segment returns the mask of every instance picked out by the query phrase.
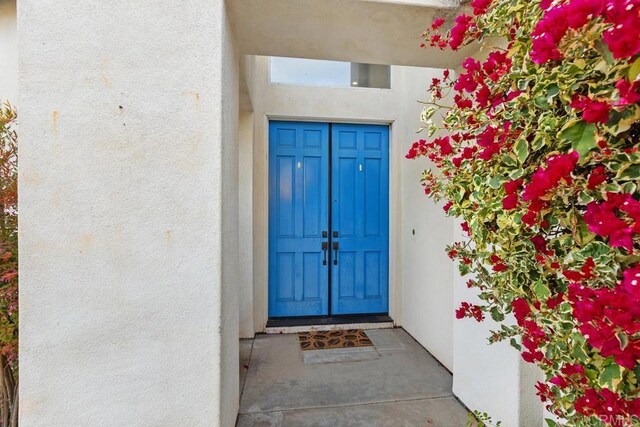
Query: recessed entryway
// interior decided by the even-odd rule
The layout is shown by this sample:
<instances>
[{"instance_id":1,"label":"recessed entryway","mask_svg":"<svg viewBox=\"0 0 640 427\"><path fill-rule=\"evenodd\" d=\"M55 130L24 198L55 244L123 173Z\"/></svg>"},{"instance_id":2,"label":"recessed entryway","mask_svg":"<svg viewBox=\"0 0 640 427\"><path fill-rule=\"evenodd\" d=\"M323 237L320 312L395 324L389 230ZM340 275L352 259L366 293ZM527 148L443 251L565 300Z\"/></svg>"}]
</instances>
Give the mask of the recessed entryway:
<instances>
[{"instance_id":1,"label":"recessed entryway","mask_svg":"<svg viewBox=\"0 0 640 427\"><path fill-rule=\"evenodd\" d=\"M269 317L329 316L359 314L384 314L388 313L389 183L389 127L382 125L270 121L269 130Z\"/></svg>"}]
</instances>

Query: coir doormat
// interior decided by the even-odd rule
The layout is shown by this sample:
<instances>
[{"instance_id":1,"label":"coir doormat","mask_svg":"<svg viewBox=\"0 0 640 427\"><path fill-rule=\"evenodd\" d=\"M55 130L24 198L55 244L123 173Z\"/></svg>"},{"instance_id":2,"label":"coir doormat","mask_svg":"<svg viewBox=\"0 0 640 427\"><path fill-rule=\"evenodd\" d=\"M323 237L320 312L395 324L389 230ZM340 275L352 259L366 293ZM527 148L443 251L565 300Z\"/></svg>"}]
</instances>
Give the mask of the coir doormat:
<instances>
[{"instance_id":1,"label":"coir doormat","mask_svg":"<svg viewBox=\"0 0 640 427\"><path fill-rule=\"evenodd\" d=\"M302 350L311 350L332 349L358 347L368 347L373 345L363 329L351 329L349 330L319 331L299 333L299 342Z\"/></svg>"}]
</instances>

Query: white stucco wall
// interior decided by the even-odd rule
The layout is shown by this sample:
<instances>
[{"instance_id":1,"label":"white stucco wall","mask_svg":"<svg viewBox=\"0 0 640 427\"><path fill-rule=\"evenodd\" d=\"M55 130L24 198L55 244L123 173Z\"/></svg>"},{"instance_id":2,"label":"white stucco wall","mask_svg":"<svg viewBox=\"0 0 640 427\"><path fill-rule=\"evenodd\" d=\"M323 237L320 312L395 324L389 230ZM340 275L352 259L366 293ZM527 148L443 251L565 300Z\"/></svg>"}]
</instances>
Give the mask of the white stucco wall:
<instances>
[{"instance_id":1,"label":"white stucco wall","mask_svg":"<svg viewBox=\"0 0 640 427\"><path fill-rule=\"evenodd\" d=\"M446 255L444 247L452 241L453 221L444 214L442 203L436 204L424 194L424 190L419 181L423 170L430 166L429 162L424 160L409 160L402 157L400 167L402 174L402 314L402 326L438 359L448 370L453 370L453 326L454 318L453 295L453 276L451 268L451 262ZM419 119L423 106L416 101L429 99L427 89L431 81L431 74L427 83L424 79L426 75L420 68L401 68L403 94L400 107L403 114L413 124L410 129L407 125L402 143L405 155L413 141L428 137L424 134L415 134L421 124ZM433 72L433 77L441 77L442 71Z\"/></svg>"},{"instance_id":2,"label":"white stucco wall","mask_svg":"<svg viewBox=\"0 0 640 427\"><path fill-rule=\"evenodd\" d=\"M20 422L22 426L153 425L232 426L237 406L237 309L234 291L237 229L234 210L237 192L237 158L236 147L237 65L222 2L129 1L59 3L51 0L21 0L18 15L20 83L20 335Z\"/></svg>"},{"instance_id":3,"label":"white stucco wall","mask_svg":"<svg viewBox=\"0 0 640 427\"><path fill-rule=\"evenodd\" d=\"M13 105L17 104L18 92L17 36L16 19L16 4L15 0L0 0L0 101L3 102L9 100Z\"/></svg>"},{"instance_id":4,"label":"white stucco wall","mask_svg":"<svg viewBox=\"0 0 640 427\"><path fill-rule=\"evenodd\" d=\"M239 122L239 173L238 177L239 193L239 207L238 211L239 221L239 237L238 241L239 249L238 289L239 295L239 330L240 338L253 338L255 333L254 322L253 275L253 247L254 243L253 234L253 124L253 112L241 112Z\"/></svg>"},{"instance_id":5,"label":"white stucco wall","mask_svg":"<svg viewBox=\"0 0 640 427\"><path fill-rule=\"evenodd\" d=\"M453 391L469 408L490 414L494 422L501 421L504 426L534 427L543 425L543 405L535 394L535 384L541 375L536 367L523 361L518 351L511 347L507 341L489 345L487 338L499 326L488 317L485 321L479 323L472 319L455 320L453 334L454 343ZM454 299L456 308L463 301L478 303L476 290L467 288L465 284L470 277L461 277L454 265ZM461 242L464 238L458 221L454 228L455 240Z\"/></svg>"},{"instance_id":6,"label":"white stucco wall","mask_svg":"<svg viewBox=\"0 0 640 427\"><path fill-rule=\"evenodd\" d=\"M221 76L222 99L221 106L222 129L219 138L209 141L211 145L220 147L222 151L221 164L222 189L215 197L222 210L221 239L221 248L220 257L222 273L222 290L220 326L221 344L219 364L220 376L219 400L214 400L214 405L219 405L219 422L222 427L235 426L239 405L239 285L241 277L239 273L239 119L239 58L228 15L223 3L220 11L222 18L222 53L219 60L222 65ZM202 424L216 423L216 419L210 420L199 418ZM203 73L205 79L210 73Z\"/></svg>"}]
</instances>

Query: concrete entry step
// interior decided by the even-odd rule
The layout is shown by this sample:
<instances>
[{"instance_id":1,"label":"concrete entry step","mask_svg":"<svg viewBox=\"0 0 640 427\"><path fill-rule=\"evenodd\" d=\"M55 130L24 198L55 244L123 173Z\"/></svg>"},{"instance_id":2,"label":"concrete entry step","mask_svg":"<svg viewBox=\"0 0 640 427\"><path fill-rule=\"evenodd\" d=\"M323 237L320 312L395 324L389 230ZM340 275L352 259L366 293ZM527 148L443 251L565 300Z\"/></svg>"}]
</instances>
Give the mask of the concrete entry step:
<instances>
[{"instance_id":1,"label":"concrete entry step","mask_svg":"<svg viewBox=\"0 0 640 427\"><path fill-rule=\"evenodd\" d=\"M402 329L365 330L375 346L350 349L324 350L301 351L297 334L260 335L255 338L240 406L238 425L245 426L465 426L467 411L455 398L451 390L451 374Z\"/></svg>"}]
</instances>

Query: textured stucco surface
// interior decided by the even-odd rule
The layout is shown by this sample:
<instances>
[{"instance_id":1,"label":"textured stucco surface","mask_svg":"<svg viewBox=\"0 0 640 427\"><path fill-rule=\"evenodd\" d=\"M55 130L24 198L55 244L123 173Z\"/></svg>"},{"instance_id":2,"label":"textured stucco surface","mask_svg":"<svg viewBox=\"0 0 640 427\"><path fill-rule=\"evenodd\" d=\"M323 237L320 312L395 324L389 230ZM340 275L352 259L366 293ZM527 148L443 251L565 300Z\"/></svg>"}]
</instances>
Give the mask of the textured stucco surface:
<instances>
[{"instance_id":1,"label":"textured stucco surface","mask_svg":"<svg viewBox=\"0 0 640 427\"><path fill-rule=\"evenodd\" d=\"M17 45L16 10L16 0L0 0L0 101L4 101L8 100L13 104L17 104L18 90L18 86Z\"/></svg>"},{"instance_id":2,"label":"textured stucco surface","mask_svg":"<svg viewBox=\"0 0 640 427\"><path fill-rule=\"evenodd\" d=\"M241 338L254 338L254 326L253 273L253 160L253 114L249 112L241 112L239 120L239 134L238 138L239 164L238 184L239 188L239 207L238 211L239 221L239 237L238 241L239 251L238 287L239 299L239 332Z\"/></svg>"},{"instance_id":3,"label":"textured stucco surface","mask_svg":"<svg viewBox=\"0 0 640 427\"><path fill-rule=\"evenodd\" d=\"M448 51L444 52L436 48L420 49L422 31L432 22L434 17L455 17L460 10L458 1L451 0L286 0L229 0L228 4L240 51L245 54L328 59L380 64L438 67L451 67L460 62L469 52L465 49L455 52Z\"/></svg>"},{"instance_id":4,"label":"textured stucco surface","mask_svg":"<svg viewBox=\"0 0 640 427\"><path fill-rule=\"evenodd\" d=\"M223 161L235 161L235 149L223 150L223 145L235 146L237 95L236 61L222 2L199 0L179 2L165 0L60 2L51 0L22 0L18 7L20 87L20 167L21 335L20 422L22 426L231 425L237 406L237 310L230 280L234 273L233 253L238 232L230 213L237 205L232 194L223 196L228 207L222 208L223 190L235 188L237 166L223 166Z\"/></svg>"},{"instance_id":5,"label":"textured stucco surface","mask_svg":"<svg viewBox=\"0 0 640 427\"><path fill-rule=\"evenodd\" d=\"M399 140L403 150L399 163L402 179L402 219L401 223L402 235L402 323L404 328L451 371L453 367L453 327L454 317L452 275L451 264L445 253L444 247L452 241L452 220L444 215L441 204L436 204L424 194L424 189L419 181L423 170L431 165L424 160L407 160L404 156L415 139L426 138L426 134L415 134L416 130L420 127L419 117L423 107L417 100L426 100L429 96L427 90L432 78L441 76L443 71L410 67L403 67L397 72L401 73L398 79L402 84L399 104L400 114L407 123L400 131Z\"/></svg>"}]
</instances>

